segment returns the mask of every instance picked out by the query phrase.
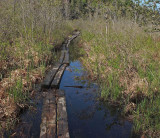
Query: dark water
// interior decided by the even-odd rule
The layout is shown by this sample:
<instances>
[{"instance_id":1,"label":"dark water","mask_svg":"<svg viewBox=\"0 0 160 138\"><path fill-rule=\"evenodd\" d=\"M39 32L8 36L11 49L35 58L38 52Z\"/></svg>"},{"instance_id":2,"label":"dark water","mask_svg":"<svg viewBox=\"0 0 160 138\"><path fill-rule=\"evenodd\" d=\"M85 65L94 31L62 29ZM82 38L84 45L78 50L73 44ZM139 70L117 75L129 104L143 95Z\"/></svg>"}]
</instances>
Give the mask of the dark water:
<instances>
[{"instance_id":1,"label":"dark water","mask_svg":"<svg viewBox=\"0 0 160 138\"><path fill-rule=\"evenodd\" d=\"M63 77L61 82L60 89L65 90L67 106L68 119L70 136L72 138L127 138L131 136L131 134L132 124L124 119L120 118L120 114L117 109L110 106L105 103L99 101L98 98L99 93L98 90L98 86L94 83L89 82L86 78L87 74L87 73L84 69L79 61L75 61L70 63L70 65L64 73ZM64 87L66 86L82 86L85 88Z\"/></svg>"},{"instance_id":2,"label":"dark water","mask_svg":"<svg viewBox=\"0 0 160 138\"><path fill-rule=\"evenodd\" d=\"M25 110L19 117L19 121L17 125L16 125L14 130L11 130L4 133L4 137L7 138L11 137L16 138L39 138L40 134L40 130L41 118L43 102L43 98L42 94L43 94L40 88L40 85L37 85L38 88L35 88L36 92L36 93L35 97L31 100L28 101L30 106L29 105L29 109Z\"/></svg>"}]
</instances>

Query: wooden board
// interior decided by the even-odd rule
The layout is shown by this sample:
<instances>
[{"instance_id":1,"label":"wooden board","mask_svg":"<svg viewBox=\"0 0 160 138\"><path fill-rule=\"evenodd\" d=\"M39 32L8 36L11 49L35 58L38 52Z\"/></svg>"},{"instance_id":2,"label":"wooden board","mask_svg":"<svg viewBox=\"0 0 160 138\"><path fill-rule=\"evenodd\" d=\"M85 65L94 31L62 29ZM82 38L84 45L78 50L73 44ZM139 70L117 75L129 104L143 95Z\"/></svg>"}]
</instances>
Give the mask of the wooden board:
<instances>
[{"instance_id":1,"label":"wooden board","mask_svg":"<svg viewBox=\"0 0 160 138\"><path fill-rule=\"evenodd\" d=\"M41 118L42 122L41 120L40 131L40 138L55 138L56 136L56 100L54 92L55 94L55 90L51 90L53 91L48 91L48 93L43 102L42 116Z\"/></svg>"},{"instance_id":2,"label":"wooden board","mask_svg":"<svg viewBox=\"0 0 160 138\"><path fill-rule=\"evenodd\" d=\"M68 42L67 40L66 47L68 48L71 41L77 37L80 33L81 32L74 32L72 36L68 38Z\"/></svg>"},{"instance_id":3,"label":"wooden board","mask_svg":"<svg viewBox=\"0 0 160 138\"><path fill-rule=\"evenodd\" d=\"M66 44L63 43L62 46L62 50L66 50Z\"/></svg>"},{"instance_id":4,"label":"wooden board","mask_svg":"<svg viewBox=\"0 0 160 138\"><path fill-rule=\"evenodd\" d=\"M43 89L44 88L49 88L53 79L55 76L61 65L60 63L57 63L47 74L44 80L41 85Z\"/></svg>"},{"instance_id":5,"label":"wooden board","mask_svg":"<svg viewBox=\"0 0 160 138\"><path fill-rule=\"evenodd\" d=\"M67 45L66 43L66 48L68 48L71 40L69 38Z\"/></svg>"},{"instance_id":6,"label":"wooden board","mask_svg":"<svg viewBox=\"0 0 160 138\"><path fill-rule=\"evenodd\" d=\"M51 88L58 88L59 86L59 84L61 80L63 73L67 65L65 64L63 64L58 71L51 84Z\"/></svg>"},{"instance_id":7,"label":"wooden board","mask_svg":"<svg viewBox=\"0 0 160 138\"><path fill-rule=\"evenodd\" d=\"M68 120L66 106L66 100L64 95L65 94L61 94L62 97L59 97L57 101L57 119L58 117L57 121L58 119L57 126L57 134L58 138L70 138L68 126ZM62 93L62 91L60 92Z\"/></svg>"},{"instance_id":8,"label":"wooden board","mask_svg":"<svg viewBox=\"0 0 160 138\"><path fill-rule=\"evenodd\" d=\"M59 63L62 64L65 56L65 50L63 50L62 49L60 58Z\"/></svg>"},{"instance_id":9,"label":"wooden board","mask_svg":"<svg viewBox=\"0 0 160 138\"><path fill-rule=\"evenodd\" d=\"M69 52L67 51L65 51L65 56L63 62L65 64L69 65Z\"/></svg>"},{"instance_id":10,"label":"wooden board","mask_svg":"<svg viewBox=\"0 0 160 138\"><path fill-rule=\"evenodd\" d=\"M80 32L78 31L76 32L74 32L72 36L69 38L70 40L71 41L77 37L78 35L79 37Z\"/></svg>"},{"instance_id":11,"label":"wooden board","mask_svg":"<svg viewBox=\"0 0 160 138\"><path fill-rule=\"evenodd\" d=\"M43 103L42 116L41 118L42 120L40 128L40 138L58 138L56 137L63 138L69 138L68 123L66 107L66 101L64 91L55 89L51 89L46 92L46 96L44 99ZM49 88L58 88L63 74L66 67L69 63L69 49L68 47L71 41L79 35L79 32L74 32L72 36L67 39L62 45L61 56L59 62L61 63L56 64L47 74L42 84L42 87Z\"/></svg>"},{"instance_id":12,"label":"wooden board","mask_svg":"<svg viewBox=\"0 0 160 138\"><path fill-rule=\"evenodd\" d=\"M68 39L66 39L64 43L65 44L69 43L68 42Z\"/></svg>"},{"instance_id":13,"label":"wooden board","mask_svg":"<svg viewBox=\"0 0 160 138\"><path fill-rule=\"evenodd\" d=\"M65 94L63 90L58 89L57 91L56 89L56 97L59 97L57 98L61 97L65 97Z\"/></svg>"}]
</instances>

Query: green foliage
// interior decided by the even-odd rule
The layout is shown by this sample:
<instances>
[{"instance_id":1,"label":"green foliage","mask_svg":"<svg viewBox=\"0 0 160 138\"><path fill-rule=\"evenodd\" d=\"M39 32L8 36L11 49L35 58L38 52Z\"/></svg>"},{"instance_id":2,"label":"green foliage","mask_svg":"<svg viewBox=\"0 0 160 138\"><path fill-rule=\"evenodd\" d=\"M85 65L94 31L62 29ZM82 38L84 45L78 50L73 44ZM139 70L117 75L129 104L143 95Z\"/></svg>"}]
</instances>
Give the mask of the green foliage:
<instances>
[{"instance_id":1,"label":"green foliage","mask_svg":"<svg viewBox=\"0 0 160 138\"><path fill-rule=\"evenodd\" d=\"M17 80L14 86L13 86L9 89L9 93L11 97L13 97L15 102L24 102L28 96L27 97L27 93L24 93L23 88L22 78L21 78Z\"/></svg>"},{"instance_id":2,"label":"green foliage","mask_svg":"<svg viewBox=\"0 0 160 138\"><path fill-rule=\"evenodd\" d=\"M137 108L135 113L134 114L135 118L134 123L135 124L134 127L135 131L140 131L138 130L145 131L147 130L152 131L159 131L160 129L160 123L159 125L160 120L159 115L160 117L160 97L153 97L155 98L150 100L144 99L138 106L138 108Z\"/></svg>"},{"instance_id":3,"label":"green foliage","mask_svg":"<svg viewBox=\"0 0 160 138\"><path fill-rule=\"evenodd\" d=\"M159 8L156 6L157 1L151 0L147 1L147 3L143 3L139 0L73 0L69 1L35 0L34 1L28 0L1 0L0 3L0 27L0 79L2 80L7 77L16 70L23 70L28 73L25 77L21 74L15 79L10 75L13 84L8 90L11 97L17 102L22 102L27 99L31 85L32 85L31 77L34 71L44 74L46 66L51 63L51 59L55 62L57 55L51 51L56 44L61 44L64 39L74 28L78 28L82 30L82 41L88 46L85 51L81 51L82 54L87 53L88 58L82 60L86 65L97 78L102 90L101 95L105 99L110 99L114 101L119 100L123 103L128 104L130 100L131 90L135 94L139 93L143 94L143 99L140 99L140 103L136 102L137 106L134 114L135 116L135 131L143 130L144 131L149 129L158 130L160 129L159 123L159 112L155 112L160 108L159 94L160 90L159 86L160 82L160 63L159 65L160 56L158 52L160 49L160 41L157 42L153 39L152 34L149 35L143 32L143 28L147 32L151 32L158 31L160 20ZM69 19L79 19L75 23L66 21ZM127 96L128 101L123 101L125 91ZM28 85L27 84L27 89L24 90L24 79ZM137 26L143 26L142 30Z\"/></svg>"},{"instance_id":4,"label":"green foliage","mask_svg":"<svg viewBox=\"0 0 160 138\"><path fill-rule=\"evenodd\" d=\"M72 32L74 28L69 25L63 18L61 9L62 9L61 1L55 0L56 1L36 0L32 1L28 0L2 0L0 3L0 18L1 16L0 25L0 87L0 100L3 104L2 110L4 110L5 117L3 120L6 118L16 120L14 115L19 113L12 113L20 111L15 109L15 105L20 103L20 105L26 104L26 102L32 95L35 84L40 82L44 76L48 65L54 63L57 59L57 54L53 51L54 47L61 44L68 35ZM3 112L0 111L2 114L0 118L3 117ZM13 106L13 110L9 110ZM14 105L11 105L11 100ZM5 126L3 127L8 127L7 125Z\"/></svg>"},{"instance_id":5,"label":"green foliage","mask_svg":"<svg viewBox=\"0 0 160 138\"><path fill-rule=\"evenodd\" d=\"M115 102L117 101L123 105L125 112L125 107L131 103L133 103L138 107L134 110L130 113L134 115L134 131L137 133L144 132L152 134L154 131L159 132L160 128L159 123L159 119L160 99L160 87L159 89L160 79L159 75L160 73L160 64L159 62L160 56L158 53L160 46L160 41L156 42L153 36L144 32L143 28L139 28L135 23L134 25L129 21L120 21L114 24L110 23L109 28L108 34L106 37L105 31L105 25L104 21L100 20L99 21L93 17L92 20L82 21L81 24L77 21L78 26L81 26L82 34L82 40L84 43L84 47L88 50L84 52L86 52L88 56L83 58L82 60L84 64L96 76L101 90L101 95L107 102L107 100ZM133 100L134 95L137 97ZM140 98L137 96L135 95L141 95ZM108 37L108 42L105 38Z\"/></svg>"}]
</instances>

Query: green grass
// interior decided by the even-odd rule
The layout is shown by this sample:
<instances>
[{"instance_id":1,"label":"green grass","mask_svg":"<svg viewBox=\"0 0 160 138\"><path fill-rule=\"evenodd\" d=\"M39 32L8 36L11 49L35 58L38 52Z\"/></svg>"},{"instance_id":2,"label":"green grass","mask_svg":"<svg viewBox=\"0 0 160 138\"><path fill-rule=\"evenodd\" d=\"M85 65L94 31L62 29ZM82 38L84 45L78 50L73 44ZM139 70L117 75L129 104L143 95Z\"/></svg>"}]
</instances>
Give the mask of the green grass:
<instances>
[{"instance_id":1,"label":"green grass","mask_svg":"<svg viewBox=\"0 0 160 138\"><path fill-rule=\"evenodd\" d=\"M43 17L34 18L29 14L25 14L28 15L24 17L26 22L22 21L21 17L23 13L21 11L21 7L17 7L15 16L12 13L12 4L8 2L8 5L3 5L0 11L4 13L0 22L4 30L0 30L3 33L0 33L0 93L0 104L3 100L3 108L7 113L6 120L13 119L12 116L14 112L18 112L14 105L19 104L19 105L26 104L25 102L32 96L32 92L36 83L40 83L45 75L45 72L51 64L55 63L58 59L58 55L53 50L55 46L60 45L65 39L74 29L69 22L63 20L58 16L54 22L50 23L50 25L45 28L46 30L44 31ZM32 26L33 20L40 20L38 21ZM9 19L8 23L5 23L7 17ZM21 6L25 7L28 1ZM10 106L13 106L13 110L10 110ZM30 10L25 10L25 12L30 12ZM55 13L56 14L58 13L58 9ZM34 3L35 5L41 3Z\"/></svg>"},{"instance_id":2,"label":"green grass","mask_svg":"<svg viewBox=\"0 0 160 138\"><path fill-rule=\"evenodd\" d=\"M126 21L118 21L113 27L110 23L109 33L107 36L107 42L106 44L105 24L100 18L99 21L93 19L92 21L87 20L85 21L76 21L75 24L81 28L82 35L81 37L84 48L89 50L84 50L88 56L81 59L86 67L94 73L92 75L96 76L100 85L101 91L101 95L106 101L108 100L117 101L123 105L124 109L130 103L134 102L136 105L136 109L132 111L131 115L134 115L134 131L137 133L141 132L142 133L148 134L152 137L154 133L159 133L160 131L159 118L160 104L160 61L160 55L158 51L160 51L160 42L156 42L153 36L144 32L143 28L139 28L137 25L131 26L130 22Z\"/></svg>"},{"instance_id":3,"label":"green grass","mask_svg":"<svg viewBox=\"0 0 160 138\"><path fill-rule=\"evenodd\" d=\"M15 85L10 88L9 91L10 96L13 97L15 102L21 102L19 101L23 102L27 99L25 98L28 97L26 91L24 94L23 87L22 78L20 79L18 79L15 84Z\"/></svg>"}]
</instances>

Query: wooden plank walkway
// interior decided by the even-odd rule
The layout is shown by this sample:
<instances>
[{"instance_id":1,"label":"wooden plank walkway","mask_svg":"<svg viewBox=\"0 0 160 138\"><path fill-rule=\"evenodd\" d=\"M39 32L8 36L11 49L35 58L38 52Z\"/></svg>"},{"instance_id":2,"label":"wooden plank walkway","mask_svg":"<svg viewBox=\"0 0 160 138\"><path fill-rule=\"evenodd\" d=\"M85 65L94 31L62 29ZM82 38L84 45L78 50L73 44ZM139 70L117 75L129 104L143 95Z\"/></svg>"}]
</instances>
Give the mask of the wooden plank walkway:
<instances>
[{"instance_id":1,"label":"wooden plank walkway","mask_svg":"<svg viewBox=\"0 0 160 138\"><path fill-rule=\"evenodd\" d=\"M54 78L53 82L52 80L51 88L59 88L59 85L64 71L67 65L68 64L63 64L58 71L55 77Z\"/></svg>"},{"instance_id":2,"label":"wooden plank walkway","mask_svg":"<svg viewBox=\"0 0 160 138\"><path fill-rule=\"evenodd\" d=\"M51 90L49 91L48 92L43 102L43 107L42 118L41 116L42 120L41 124L40 129L41 127L40 133L40 137L43 138L55 138L56 136L56 107L57 109L56 104L56 99L55 94L54 94L56 90L51 91Z\"/></svg>"},{"instance_id":3,"label":"wooden plank walkway","mask_svg":"<svg viewBox=\"0 0 160 138\"><path fill-rule=\"evenodd\" d=\"M69 51L65 50L67 51L64 51L65 54L63 63L69 65Z\"/></svg>"},{"instance_id":4,"label":"wooden plank walkway","mask_svg":"<svg viewBox=\"0 0 160 138\"><path fill-rule=\"evenodd\" d=\"M59 59L60 64L62 64L64 60L65 56L65 50L62 50L61 52L60 61Z\"/></svg>"},{"instance_id":5,"label":"wooden plank walkway","mask_svg":"<svg viewBox=\"0 0 160 138\"><path fill-rule=\"evenodd\" d=\"M61 63L57 63L47 74L41 86L43 87L41 88L49 88L53 80L53 79L58 71L61 65Z\"/></svg>"},{"instance_id":6,"label":"wooden plank walkway","mask_svg":"<svg viewBox=\"0 0 160 138\"><path fill-rule=\"evenodd\" d=\"M47 93L43 101L43 106L41 119L40 134L40 138L67 138L71 137L69 135L68 122L67 118L66 101L64 91L62 91L58 89L60 84L60 82L66 67L69 65L69 45L72 40L77 37L80 33L79 31L75 31L72 35L66 39L62 45L61 50L61 54L60 58L59 63L55 64L55 65L47 74L41 86L42 86L43 92Z\"/></svg>"},{"instance_id":7,"label":"wooden plank walkway","mask_svg":"<svg viewBox=\"0 0 160 138\"><path fill-rule=\"evenodd\" d=\"M57 116L58 120L57 125L57 136L60 137L64 138L68 138L70 137L69 134L68 126L68 122L67 117L68 119L67 114L66 106L66 102L65 95L64 97L62 93L62 95L62 96L59 97L57 101ZM64 93L65 92L61 92L63 93Z\"/></svg>"}]
</instances>

